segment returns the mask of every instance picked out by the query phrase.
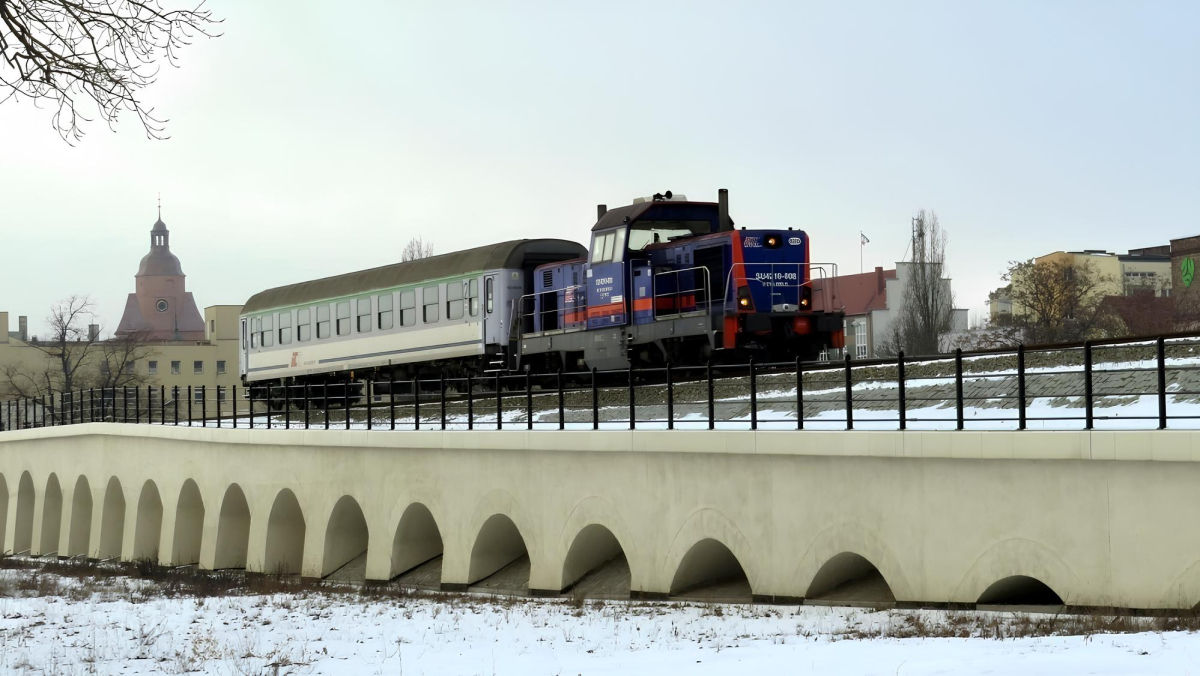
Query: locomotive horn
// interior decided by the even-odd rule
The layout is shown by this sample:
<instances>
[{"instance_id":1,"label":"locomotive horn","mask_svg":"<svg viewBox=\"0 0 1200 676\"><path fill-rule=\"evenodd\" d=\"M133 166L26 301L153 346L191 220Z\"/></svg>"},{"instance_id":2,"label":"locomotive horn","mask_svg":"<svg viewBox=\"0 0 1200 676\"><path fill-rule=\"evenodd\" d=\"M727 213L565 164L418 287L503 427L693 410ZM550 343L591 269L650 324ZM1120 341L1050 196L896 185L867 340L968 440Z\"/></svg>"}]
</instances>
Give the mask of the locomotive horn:
<instances>
[{"instance_id":1,"label":"locomotive horn","mask_svg":"<svg viewBox=\"0 0 1200 676\"><path fill-rule=\"evenodd\" d=\"M718 190L718 203L719 231L723 232L733 230L733 224L729 217L729 203L728 190L723 188Z\"/></svg>"},{"instance_id":2,"label":"locomotive horn","mask_svg":"<svg viewBox=\"0 0 1200 676\"><path fill-rule=\"evenodd\" d=\"M597 221L603 218L607 211L607 206L604 204L597 204Z\"/></svg>"}]
</instances>

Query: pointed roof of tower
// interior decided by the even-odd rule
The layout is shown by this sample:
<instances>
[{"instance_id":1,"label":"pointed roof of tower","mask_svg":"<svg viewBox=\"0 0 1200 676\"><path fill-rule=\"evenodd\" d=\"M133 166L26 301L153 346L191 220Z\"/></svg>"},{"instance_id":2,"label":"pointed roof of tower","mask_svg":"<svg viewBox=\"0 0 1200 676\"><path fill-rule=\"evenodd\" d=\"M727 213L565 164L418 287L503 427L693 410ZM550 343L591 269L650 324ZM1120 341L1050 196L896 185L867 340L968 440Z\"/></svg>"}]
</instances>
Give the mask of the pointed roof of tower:
<instances>
[{"instance_id":1,"label":"pointed roof of tower","mask_svg":"<svg viewBox=\"0 0 1200 676\"><path fill-rule=\"evenodd\" d=\"M184 276L179 259L169 251L169 231L160 214L151 231L152 236L150 252L141 259L137 276Z\"/></svg>"}]
</instances>

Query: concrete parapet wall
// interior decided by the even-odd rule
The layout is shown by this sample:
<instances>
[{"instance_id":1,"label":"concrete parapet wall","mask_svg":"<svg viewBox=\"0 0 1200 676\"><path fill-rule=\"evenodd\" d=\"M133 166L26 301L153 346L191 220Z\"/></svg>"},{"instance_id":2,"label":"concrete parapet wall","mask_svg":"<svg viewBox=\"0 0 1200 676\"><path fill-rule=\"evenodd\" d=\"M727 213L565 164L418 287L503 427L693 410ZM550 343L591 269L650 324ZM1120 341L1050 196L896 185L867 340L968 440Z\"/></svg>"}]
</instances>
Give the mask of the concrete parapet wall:
<instances>
[{"instance_id":1,"label":"concrete parapet wall","mask_svg":"<svg viewBox=\"0 0 1200 676\"><path fill-rule=\"evenodd\" d=\"M320 577L366 551L366 578L385 581L441 553L441 582L445 588L465 588L527 552L530 590L557 592L618 551L627 558L633 593L657 598L726 572L731 551L756 597L803 598L820 574L822 589L836 581L836 566L874 565L898 602L974 604L994 583L1016 576L1035 577L1071 605L1190 609L1200 598L1200 433L1177 431L1097 432L751 432L747 431L527 432L383 432L230 430L97 424L7 432L0 444L0 520L5 550L134 558L155 556L163 563L295 572Z\"/></svg>"}]
</instances>

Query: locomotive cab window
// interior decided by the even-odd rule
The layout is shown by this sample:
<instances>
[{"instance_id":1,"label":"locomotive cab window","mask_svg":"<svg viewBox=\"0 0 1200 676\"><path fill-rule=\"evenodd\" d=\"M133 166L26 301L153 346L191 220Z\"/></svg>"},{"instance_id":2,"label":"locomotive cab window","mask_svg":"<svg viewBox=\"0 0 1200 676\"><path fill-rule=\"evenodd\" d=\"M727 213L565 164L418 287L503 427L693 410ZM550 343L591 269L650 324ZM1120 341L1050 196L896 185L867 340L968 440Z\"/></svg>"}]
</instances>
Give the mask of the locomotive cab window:
<instances>
[{"instance_id":1,"label":"locomotive cab window","mask_svg":"<svg viewBox=\"0 0 1200 676\"><path fill-rule=\"evenodd\" d=\"M330 309L328 305L317 306L317 340L330 338L331 321L330 318Z\"/></svg>"},{"instance_id":2,"label":"locomotive cab window","mask_svg":"<svg viewBox=\"0 0 1200 676\"><path fill-rule=\"evenodd\" d=\"M594 264L601 263L620 262L623 258L626 234L624 227L610 231L595 235L593 239L590 262Z\"/></svg>"},{"instance_id":3,"label":"locomotive cab window","mask_svg":"<svg viewBox=\"0 0 1200 676\"><path fill-rule=\"evenodd\" d=\"M453 282L447 284L446 317L451 320L462 319L464 315L465 302L463 298L463 282Z\"/></svg>"},{"instance_id":4,"label":"locomotive cab window","mask_svg":"<svg viewBox=\"0 0 1200 676\"><path fill-rule=\"evenodd\" d=\"M416 321L416 314L415 299L416 295L415 291L405 291L400 293L400 310L401 326L405 327L415 325Z\"/></svg>"},{"instance_id":5,"label":"locomotive cab window","mask_svg":"<svg viewBox=\"0 0 1200 676\"><path fill-rule=\"evenodd\" d=\"M280 345L290 344L292 342L291 319L291 312L286 312L278 314L278 336Z\"/></svg>"},{"instance_id":6,"label":"locomotive cab window","mask_svg":"<svg viewBox=\"0 0 1200 676\"><path fill-rule=\"evenodd\" d=\"M434 323L438 321L439 315L438 309L439 301L439 287L437 286L423 288L423 323Z\"/></svg>"},{"instance_id":7,"label":"locomotive cab window","mask_svg":"<svg viewBox=\"0 0 1200 676\"><path fill-rule=\"evenodd\" d=\"M386 294L377 297L378 314L378 328L381 330L388 330L393 328L393 319L392 310L393 298L391 294Z\"/></svg>"},{"instance_id":8,"label":"locomotive cab window","mask_svg":"<svg viewBox=\"0 0 1200 676\"><path fill-rule=\"evenodd\" d=\"M357 333L363 333L370 332L372 327L372 311L370 298L357 299Z\"/></svg>"},{"instance_id":9,"label":"locomotive cab window","mask_svg":"<svg viewBox=\"0 0 1200 676\"><path fill-rule=\"evenodd\" d=\"M709 221L637 221L630 228L628 239L628 248L632 251L641 250L650 245L667 242L679 237L689 237L711 233L711 225Z\"/></svg>"},{"instance_id":10,"label":"locomotive cab window","mask_svg":"<svg viewBox=\"0 0 1200 676\"><path fill-rule=\"evenodd\" d=\"M336 303L337 321L337 335L342 336L349 335L351 330L350 309L350 301Z\"/></svg>"}]
</instances>

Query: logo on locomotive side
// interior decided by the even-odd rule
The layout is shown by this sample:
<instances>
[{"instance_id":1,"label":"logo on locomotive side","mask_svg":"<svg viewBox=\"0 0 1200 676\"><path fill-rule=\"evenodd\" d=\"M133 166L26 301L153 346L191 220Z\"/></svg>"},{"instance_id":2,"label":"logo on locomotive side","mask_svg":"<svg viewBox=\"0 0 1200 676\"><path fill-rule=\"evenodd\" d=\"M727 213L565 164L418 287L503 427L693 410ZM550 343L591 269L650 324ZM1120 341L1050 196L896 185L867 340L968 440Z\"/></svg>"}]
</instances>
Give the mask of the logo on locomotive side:
<instances>
[{"instance_id":1,"label":"logo on locomotive side","mask_svg":"<svg viewBox=\"0 0 1200 676\"><path fill-rule=\"evenodd\" d=\"M762 242L760 237L756 236L746 236L743 240L743 246L749 248L758 248L762 247Z\"/></svg>"},{"instance_id":2,"label":"logo on locomotive side","mask_svg":"<svg viewBox=\"0 0 1200 676\"><path fill-rule=\"evenodd\" d=\"M788 245L796 246L801 244L801 238L797 237L791 237L788 241Z\"/></svg>"}]
</instances>

